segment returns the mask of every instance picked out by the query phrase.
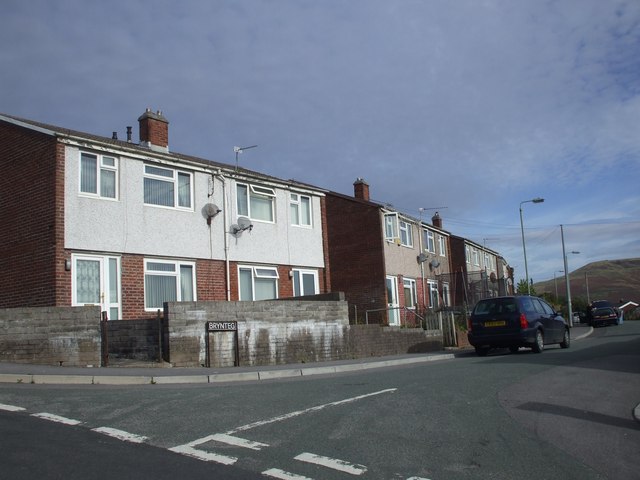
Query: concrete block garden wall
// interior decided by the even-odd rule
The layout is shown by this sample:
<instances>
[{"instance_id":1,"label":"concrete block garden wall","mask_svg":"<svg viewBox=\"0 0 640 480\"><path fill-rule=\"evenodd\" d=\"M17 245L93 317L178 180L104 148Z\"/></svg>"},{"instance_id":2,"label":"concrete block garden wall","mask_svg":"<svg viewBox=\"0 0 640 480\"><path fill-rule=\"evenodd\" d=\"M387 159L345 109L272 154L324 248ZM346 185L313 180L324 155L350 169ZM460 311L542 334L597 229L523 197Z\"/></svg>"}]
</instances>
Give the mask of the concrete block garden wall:
<instances>
[{"instance_id":1,"label":"concrete block garden wall","mask_svg":"<svg viewBox=\"0 0 640 480\"><path fill-rule=\"evenodd\" d=\"M101 363L101 336L100 325L101 313L99 307L47 307L0 309L0 362L42 364L66 366L90 366L99 367Z\"/></svg>"},{"instance_id":2,"label":"concrete block garden wall","mask_svg":"<svg viewBox=\"0 0 640 480\"><path fill-rule=\"evenodd\" d=\"M350 326L348 320L348 304L343 300L290 300L284 301L167 303L165 310L165 320L168 327L168 349L165 353L172 365L188 367L205 365L208 359L211 367L233 366L236 357L235 332L206 332L206 322L237 322L238 354L240 365L245 366L317 362L419 352L438 351L442 349L442 337L440 332L431 332L420 329L405 329L368 325Z\"/></svg>"}]
</instances>

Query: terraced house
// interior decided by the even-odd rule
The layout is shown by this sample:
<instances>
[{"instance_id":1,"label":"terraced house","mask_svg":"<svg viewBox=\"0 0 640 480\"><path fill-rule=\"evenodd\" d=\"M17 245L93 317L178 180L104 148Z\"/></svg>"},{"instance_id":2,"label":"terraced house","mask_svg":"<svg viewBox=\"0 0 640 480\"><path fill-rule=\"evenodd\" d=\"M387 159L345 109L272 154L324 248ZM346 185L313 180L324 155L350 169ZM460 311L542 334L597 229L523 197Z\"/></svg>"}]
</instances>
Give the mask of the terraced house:
<instances>
[{"instance_id":1,"label":"terraced house","mask_svg":"<svg viewBox=\"0 0 640 480\"><path fill-rule=\"evenodd\" d=\"M160 111L147 110L139 118L139 141L132 141L132 127L127 127L126 139L98 136L0 114L0 238L3 287L0 291L0 307L100 305L110 319L149 318L168 301L222 300L258 300L317 294L332 290L327 268L324 190L292 181L282 180L235 166L175 153L169 149L169 122Z\"/></svg>"},{"instance_id":2,"label":"terraced house","mask_svg":"<svg viewBox=\"0 0 640 480\"><path fill-rule=\"evenodd\" d=\"M354 184L354 197L329 191L326 196L330 263L333 289L344 292L350 306L350 318L353 323L380 323L398 326L420 323L425 314L451 305L449 233L441 228L441 219L437 213L433 216L431 224L386 205L371 200L367 181L358 178Z\"/></svg>"}]
</instances>

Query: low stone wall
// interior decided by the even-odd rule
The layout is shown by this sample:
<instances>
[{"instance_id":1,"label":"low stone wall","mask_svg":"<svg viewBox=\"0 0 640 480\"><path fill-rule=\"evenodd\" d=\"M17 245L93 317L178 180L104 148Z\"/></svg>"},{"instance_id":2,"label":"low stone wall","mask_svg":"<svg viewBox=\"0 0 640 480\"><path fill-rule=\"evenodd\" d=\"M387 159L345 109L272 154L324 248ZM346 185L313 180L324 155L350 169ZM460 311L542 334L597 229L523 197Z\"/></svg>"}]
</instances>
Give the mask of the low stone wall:
<instances>
[{"instance_id":1,"label":"low stone wall","mask_svg":"<svg viewBox=\"0 0 640 480\"><path fill-rule=\"evenodd\" d=\"M47 307L0 309L0 361L5 362L61 365L66 366L93 366L97 367L101 365L101 340L100 323L101 315L99 307Z\"/></svg>"},{"instance_id":2,"label":"low stone wall","mask_svg":"<svg viewBox=\"0 0 640 480\"><path fill-rule=\"evenodd\" d=\"M348 304L343 300L290 300L284 301L239 302L211 302L167 303L165 309L165 319L168 326L168 342L166 355L173 366L191 366L208 365L215 367L233 366L237 358L242 366L316 362L418 352L438 351L442 349L442 336L439 332L369 325L350 326L348 322ZM206 332L206 322L230 322L237 322L237 348L235 332Z\"/></svg>"}]
</instances>

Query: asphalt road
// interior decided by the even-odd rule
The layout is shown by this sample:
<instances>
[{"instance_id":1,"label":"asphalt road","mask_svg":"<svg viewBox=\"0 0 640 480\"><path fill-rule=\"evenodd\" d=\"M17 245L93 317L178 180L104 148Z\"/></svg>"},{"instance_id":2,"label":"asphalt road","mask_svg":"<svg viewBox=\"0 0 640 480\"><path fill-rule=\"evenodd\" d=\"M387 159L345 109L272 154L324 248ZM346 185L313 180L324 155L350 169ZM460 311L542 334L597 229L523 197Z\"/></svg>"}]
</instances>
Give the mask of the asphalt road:
<instances>
[{"instance_id":1,"label":"asphalt road","mask_svg":"<svg viewBox=\"0 0 640 480\"><path fill-rule=\"evenodd\" d=\"M0 413L0 464L18 478L58 478L50 472L59 472L59 478L134 478L179 478L394 479L640 479L640 424L633 419L632 410L640 401L640 322L628 322L621 326L598 329L588 338L574 343L568 351L552 346L539 355L524 351L514 355L499 351L483 359L470 354L452 360L327 376L231 384L118 386L0 385L0 404L25 409ZM114 433L132 435L125 442L111 437ZM38 413L57 415L54 422ZM80 422L74 426L63 423L70 420Z\"/></svg>"}]
</instances>

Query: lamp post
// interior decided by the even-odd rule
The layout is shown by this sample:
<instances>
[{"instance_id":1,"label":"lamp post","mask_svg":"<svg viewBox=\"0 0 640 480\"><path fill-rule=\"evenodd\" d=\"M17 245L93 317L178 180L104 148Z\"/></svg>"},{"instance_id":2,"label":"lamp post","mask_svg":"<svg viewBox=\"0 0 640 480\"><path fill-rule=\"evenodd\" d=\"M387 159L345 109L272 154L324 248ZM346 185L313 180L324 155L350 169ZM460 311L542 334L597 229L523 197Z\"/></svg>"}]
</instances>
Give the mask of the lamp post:
<instances>
[{"instance_id":1,"label":"lamp post","mask_svg":"<svg viewBox=\"0 0 640 480\"><path fill-rule=\"evenodd\" d=\"M554 271L554 282L555 290L556 302L558 299L558 291L556 277L556 273L564 273L564 270L557 270L559 271Z\"/></svg>"},{"instance_id":2,"label":"lamp post","mask_svg":"<svg viewBox=\"0 0 640 480\"><path fill-rule=\"evenodd\" d=\"M567 255L565 251L564 235L563 230L563 225L560 225L561 229L561 235L563 254L564 265L565 275L565 281L566 285L567 299L568 314L569 318L568 321L570 327L573 327L573 317L572 306L570 289L570 285ZM571 251L570 254L579 254L579 251Z\"/></svg>"},{"instance_id":3,"label":"lamp post","mask_svg":"<svg viewBox=\"0 0 640 480\"><path fill-rule=\"evenodd\" d=\"M521 228L523 249L525 266L525 270L527 287L527 292L530 296L530 285L527 260L525 240L523 222L522 205L525 203L540 203L544 202L544 198L537 197L530 200L520 202L519 208Z\"/></svg>"}]
</instances>

